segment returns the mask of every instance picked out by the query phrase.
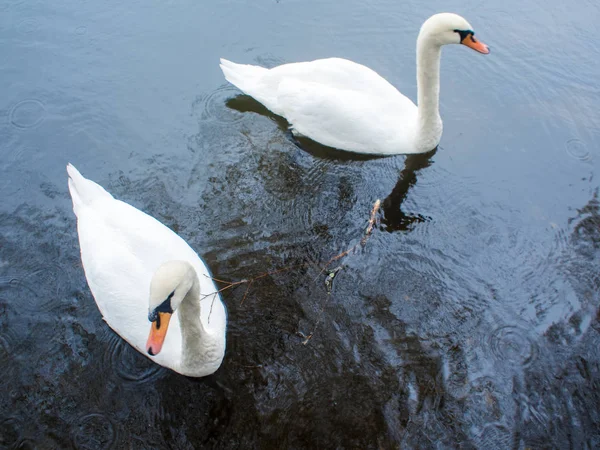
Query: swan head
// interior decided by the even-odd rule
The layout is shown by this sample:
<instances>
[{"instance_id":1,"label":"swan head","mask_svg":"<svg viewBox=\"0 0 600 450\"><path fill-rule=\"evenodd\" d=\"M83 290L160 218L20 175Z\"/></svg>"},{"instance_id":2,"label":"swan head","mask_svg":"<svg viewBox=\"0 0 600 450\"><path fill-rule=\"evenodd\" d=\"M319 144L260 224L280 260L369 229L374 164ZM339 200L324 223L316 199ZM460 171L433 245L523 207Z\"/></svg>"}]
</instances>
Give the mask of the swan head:
<instances>
[{"instance_id":1,"label":"swan head","mask_svg":"<svg viewBox=\"0 0 600 450\"><path fill-rule=\"evenodd\" d=\"M459 15L451 13L440 13L432 16L423 23L419 35L419 40L425 39L429 42L435 43L439 46L449 44L462 44L484 54L488 54L489 50L488 46L475 38L475 33L472 27L464 18Z\"/></svg>"},{"instance_id":2,"label":"swan head","mask_svg":"<svg viewBox=\"0 0 600 450\"><path fill-rule=\"evenodd\" d=\"M170 320L173 314L181 304L184 299L192 287L197 276L194 269L191 264L185 261L169 261L164 263L157 269L152 278L150 285L149 311L148 318L151 323L151 328L146 347L148 354L152 356L156 355L161 351L167 332Z\"/></svg>"}]
</instances>

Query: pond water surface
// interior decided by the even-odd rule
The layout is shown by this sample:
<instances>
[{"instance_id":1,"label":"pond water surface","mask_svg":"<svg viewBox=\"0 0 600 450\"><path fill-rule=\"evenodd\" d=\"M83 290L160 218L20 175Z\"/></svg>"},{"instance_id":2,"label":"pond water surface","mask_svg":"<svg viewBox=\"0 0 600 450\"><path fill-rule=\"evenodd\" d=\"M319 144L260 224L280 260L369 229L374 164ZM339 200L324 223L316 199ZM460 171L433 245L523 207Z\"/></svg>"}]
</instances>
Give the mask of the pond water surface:
<instances>
[{"instance_id":1,"label":"pond water surface","mask_svg":"<svg viewBox=\"0 0 600 450\"><path fill-rule=\"evenodd\" d=\"M599 4L587 0L571 5L558 1L297 1L52 1L3 1L0 10L0 447L105 449L190 448L598 448L600 444L600 206L599 199L600 86ZM102 320L83 275L65 168L68 161L119 198L155 216L187 240L219 279L238 280L298 264L305 268L283 272L223 294L229 313L226 358L215 375L193 380L159 367L124 343ZM365 159L291 139L283 123L223 80L217 58L269 66L330 56L345 57L372 67L411 98L416 99L415 42L420 25L431 13L453 11L467 18L492 52L485 57L458 45L444 48L442 62L441 112L445 128L440 147L429 155ZM365 247L343 258L329 296L320 270L326 261L361 241L374 201L383 200L377 224Z\"/></svg>"}]
</instances>

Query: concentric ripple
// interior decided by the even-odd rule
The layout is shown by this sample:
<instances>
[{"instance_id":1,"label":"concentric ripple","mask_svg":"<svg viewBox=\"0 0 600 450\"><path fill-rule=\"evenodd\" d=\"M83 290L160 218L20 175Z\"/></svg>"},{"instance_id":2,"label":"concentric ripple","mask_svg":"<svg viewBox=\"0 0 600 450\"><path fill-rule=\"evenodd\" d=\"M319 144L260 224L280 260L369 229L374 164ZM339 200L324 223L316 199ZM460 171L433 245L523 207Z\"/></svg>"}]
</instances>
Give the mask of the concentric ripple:
<instances>
[{"instance_id":1,"label":"concentric ripple","mask_svg":"<svg viewBox=\"0 0 600 450\"><path fill-rule=\"evenodd\" d=\"M19 290L24 294L26 293L28 297L36 297L37 293L32 284L25 281L24 278L18 278L8 275L10 276L0 277L0 291L5 290ZM20 308L23 307L20 303Z\"/></svg>"},{"instance_id":2,"label":"concentric ripple","mask_svg":"<svg viewBox=\"0 0 600 450\"><path fill-rule=\"evenodd\" d=\"M116 334L112 334L105 358L107 364L114 368L117 374L124 380L138 384L147 383L160 377L165 373L165 369L142 355L133 348Z\"/></svg>"},{"instance_id":3,"label":"concentric ripple","mask_svg":"<svg viewBox=\"0 0 600 450\"><path fill-rule=\"evenodd\" d=\"M42 123L46 115L46 109L44 104L40 100L34 99L25 99L13 106L9 114L9 123L19 129L27 129L35 127Z\"/></svg>"},{"instance_id":4,"label":"concentric ripple","mask_svg":"<svg viewBox=\"0 0 600 450\"><path fill-rule=\"evenodd\" d=\"M532 361L536 359L538 352L536 345L523 329L511 325L507 325L495 329L488 337L488 343L493 356L499 361L505 362L509 362L526 366L530 365Z\"/></svg>"},{"instance_id":5,"label":"concentric ripple","mask_svg":"<svg viewBox=\"0 0 600 450\"><path fill-rule=\"evenodd\" d=\"M581 160L588 160L590 157L590 153L583 142L578 139L572 139L566 142L566 151L568 155L576 159Z\"/></svg>"},{"instance_id":6,"label":"concentric ripple","mask_svg":"<svg viewBox=\"0 0 600 450\"><path fill-rule=\"evenodd\" d=\"M30 268L18 278L13 276L0 277L0 291L6 290L11 292L13 296L18 293L21 299L19 305L19 309L31 312L48 312L60 306L61 302L61 298L56 295L50 295L46 292L42 294L43 290L40 286L54 286L54 280L58 280L61 273L60 268L49 265L43 267L39 266Z\"/></svg>"},{"instance_id":7,"label":"concentric ripple","mask_svg":"<svg viewBox=\"0 0 600 450\"><path fill-rule=\"evenodd\" d=\"M41 154L40 150L36 148L30 147L15 146L8 157L8 161L12 164L18 163L25 160L33 155L39 155Z\"/></svg>"},{"instance_id":8,"label":"concentric ripple","mask_svg":"<svg viewBox=\"0 0 600 450\"><path fill-rule=\"evenodd\" d=\"M102 414L96 413L92 413L83 416L76 421L71 430L71 439L75 448L89 450L106 449L111 448L116 439L116 431L114 426L110 420Z\"/></svg>"},{"instance_id":9,"label":"concentric ripple","mask_svg":"<svg viewBox=\"0 0 600 450\"><path fill-rule=\"evenodd\" d=\"M245 114L235 110L226 106L227 99L240 94L240 90L229 84L221 86L212 92L201 96L193 103L192 107L195 112L199 113L201 119L207 121L213 121L228 124L240 122L245 118Z\"/></svg>"},{"instance_id":10,"label":"concentric ripple","mask_svg":"<svg viewBox=\"0 0 600 450\"><path fill-rule=\"evenodd\" d=\"M14 447L18 450L25 450L30 449L35 450L39 448L36 444L32 439L25 438L25 439L20 440L16 446Z\"/></svg>"},{"instance_id":11,"label":"concentric ripple","mask_svg":"<svg viewBox=\"0 0 600 450\"><path fill-rule=\"evenodd\" d=\"M19 420L14 417L9 417L0 421L0 448L13 448L14 444L18 442L21 437L21 431L22 427Z\"/></svg>"},{"instance_id":12,"label":"concentric ripple","mask_svg":"<svg viewBox=\"0 0 600 450\"><path fill-rule=\"evenodd\" d=\"M39 22L36 19L32 18L27 18L20 22L17 26L18 31L23 34L28 34L32 33L37 30L40 26Z\"/></svg>"}]
</instances>

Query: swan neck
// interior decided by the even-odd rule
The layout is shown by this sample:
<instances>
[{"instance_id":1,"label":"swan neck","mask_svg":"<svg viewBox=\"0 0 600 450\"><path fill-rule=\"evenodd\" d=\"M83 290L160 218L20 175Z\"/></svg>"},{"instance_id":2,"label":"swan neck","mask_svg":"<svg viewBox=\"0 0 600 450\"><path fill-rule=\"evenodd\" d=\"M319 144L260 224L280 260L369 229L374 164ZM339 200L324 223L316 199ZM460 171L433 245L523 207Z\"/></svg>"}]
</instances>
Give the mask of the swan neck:
<instances>
[{"instance_id":1,"label":"swan neck","mask_svg":"<svg viewBox=\"0 0 600 450\"><path fill-rule=\"evenodd\" d=\"M424 36L420 35L417 41L417 81L419 118L421 122L426 122L433 118L439 118L440 69L441 51L441 46Z\"/></svg>"},{"instance_id":2,"label":"swan neck","mask_svg":"<svg viewBox=\"0 0 600 450\"><path fill-rule=\"evenodd\" d=\"M418 117L415 144L417 152L426 152L432 150L438 146L442 133L442 123L439 112L440 71L441 45L424 35L420 34L417 43L417 65Z\"/></svg>"},{"instance_id":3,"label":"swan neck","mask_svg":"<svg viewBox=\"0 0 600 450\"><path fill-rule=\"evenodd\" d=\"M178 312L182 337L182 361L181 363L183 367L191 367L197 361L202 351L202 343L205 339L207 334L201 321L200 293L198 278L194 270L193 275L193 282L191 287L178 308Z\"/></svg>"}]
</instances>

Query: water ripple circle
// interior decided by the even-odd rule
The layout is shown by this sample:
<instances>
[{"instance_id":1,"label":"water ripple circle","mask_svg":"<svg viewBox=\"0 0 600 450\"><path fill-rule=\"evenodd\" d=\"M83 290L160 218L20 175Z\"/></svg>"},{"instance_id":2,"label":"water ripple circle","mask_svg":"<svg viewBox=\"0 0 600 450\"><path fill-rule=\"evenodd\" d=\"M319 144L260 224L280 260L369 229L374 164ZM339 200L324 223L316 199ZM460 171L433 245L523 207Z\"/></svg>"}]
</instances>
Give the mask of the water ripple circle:
<instances>
[{"instance_id":1,"label":"water ripple circle","mask_svg":"<svg viewBox=\"0 0 600 450\"><path fill-rule=\"evenodd\" d=\"M11 353L12 347L9 342L9 341L5 335L0 335L0 373L3 373L7 371L10 365L9 361L11 360Z\"/></svg>"},{"instance_id":2,"label":"water ripple circle","mask_svg":"<svg viewBox=\"0 0 600 450\"><path fill-rule=\"evenodd\" d=\"M146 383L154 380L165 374L165 369L159 365L142 355L117 335L113 334L105 355L105 359L110 366L114 367L117 374L124 380L138 384Z\"/></svg>"},{"instance_id":3,"label":"water ripple circle","mask_svg":"<svg viewBox=\"0 0 600 450\"><path fill-rule=\"evenodd\" d=\"M115 440L116 434L114 426L110 420L105 415L98 413L93 413L81 416L72 427L71 432L71 439L75 448L85 450L107 449L111 447Z\"/></svg>"},{"instance_id":4,"label":"water ripple circle","mask_svg":"<svg viewBox=\"0 0 600 450\"><path fill-rule=\"evenodd\" d=\"M536 358L538 352L535 344L525 331L515 326L510 325L506 325L493 330L488 337L488 342L492 353L495 358L500 361L516 363L526 366L530 365Z\"/></svg>"},{"instance_id":5,"label":"water ripple circle","mask_svg":"<svg viewBox=\"0 0 600 450\"><path fill-rule=\"evenodd\" d=\"M42 123L46 115L46 109L44 105L40 100L34 99L25 99L13 106L9 114L9 123L13 126L19 129L26 129L36 127Z\"/></svg>"},{"instance_id":6,"label":"water ripple circle","mask_svg":"<svg viewBox=\"0 0 600 450\"><path fill-rule=\"evenodd\" d=\"M37 20L32 18L27 18L29 19L25 19L19 23L17 27L18 31L24 34L29 34L35 31L39 28L40 24Z\"/></svg>"},{"instance_id":7,"label":"water ripple circle","mask_svg":"<svg viewBox=\"0 0 600 450\"><path fill-rule=\"evenodd\" d=\"M236 94L240 94L240 91L232 85L223 85L215 90L200 97L195 101L193 106L196 111L200 112L200 118L203 120L212 120L220 123L224 123L228 124L240 122L245 118L246 114L240 112L228 107L226 104L227 99L231 98Z\"/></svg>"},{"instance_id":8,"label":"water ripple circle","mask_svg":"<svg viewBox=\"0 0 600 450\"><path fill-rule=\"evenodd\" d=\"M568 155L576 159L581 160L586 160L590 158L590 153L587 149L584 143L578 139L572 139L566 142L566 150Z\"/></svg>"},{"instance_id":9,"label":"water ripple circle","mask_svg":"<svg viewBox=\"0 0 600 450\"><path fill-rule=\"evenodd\" d=\"M13 445L18 442L21 437L20 431L22 427L19 420L14 417L8 417L0 421L0 448L12 448Z\"/></svg>"}]
</instances>

